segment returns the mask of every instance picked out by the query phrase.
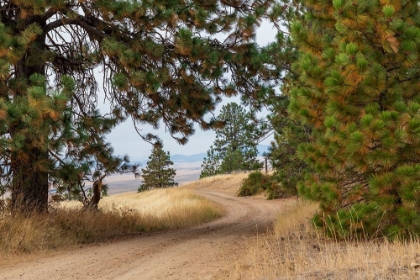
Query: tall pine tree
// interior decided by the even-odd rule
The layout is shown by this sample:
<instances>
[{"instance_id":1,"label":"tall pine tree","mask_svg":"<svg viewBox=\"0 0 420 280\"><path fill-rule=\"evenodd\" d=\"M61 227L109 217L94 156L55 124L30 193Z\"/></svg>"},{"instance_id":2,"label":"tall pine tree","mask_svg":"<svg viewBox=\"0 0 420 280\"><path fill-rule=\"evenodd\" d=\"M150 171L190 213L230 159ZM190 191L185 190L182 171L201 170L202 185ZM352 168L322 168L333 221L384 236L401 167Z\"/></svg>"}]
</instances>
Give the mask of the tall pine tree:
<instances>
[{"instance_id":1,"label":"tall pine tree","mask_svg":"<svg viewBox=\"0 0 420 280\"><path fill-rule=\"evenodd\" d=\"M203 169L199 178L220 174L229 173L236 170L254 170L262 167L262 164L258 162L257 158L258 152L257 148L258 140L260 136L259 132L264 130L258 128L252 120L250 112L246 112L243 107L234 102L232 102L223 106L220 113L217 117L217 120L224 125L216 129L216 138L213 145L207 153L207 156L204 160L202 165Z\"/></svg>"},{"instance_id":2,"label":"tall pine tree","mask_svg":"<svg viewBox=\"0 0 420 280\"><path fill-rule=\"evenodd\" d=\"M156 188L163 188L176 186L179 184L174 181L174 179L176 172L173 168L168 167L174 163L170 159L170 153L166 152L162 149L161 145L155 145L150 156L145 169L142 169L142 177L144 181L139 187L138 192L149 190Z\"/></svg>"},{"instance_id":3,"label":"tall pine tree","mask_svg":"<svg viewBox=\"0 0 420 280\"><path fill-rule=\"evenodd\" d=\"M135 167L128 165L125 158L116 157L104 137L119 123L131 117L140 134L142 124L150 124L156 128L162 122L180 143L185 143L194 132L193 123L198 123L202 129L210 129L215 124L215 120L205 120L204 115L213 109L222 96L240 93L249 102L264 96L269 90L264 81L280 76L281 69L271 66L272 55L277 48L273 44L262 50L255 43L255 32L262 19L268 17L275 21L284 9L272 0L231 2L211 0L201 1L182 1L74 0L0 0L0 125L1 189L7 188L12 194L12 209L19 211L46 211L49 180L67 188L82 188L85 180L97 181L105 174L130 170L135 172ZM98 91L103 91L111 109L103 114L97 111ZM155 134L140 135L147 141L157 141ZM100 85L94 71L101 73Z\"/></svg>"},{"instance_id":4,"label":"tall pine tree","mask_svg":"<svg viewBox=\"0 0 420 280\"><path fill-rule=\"evenodd\" d=\"M292 25L293 38L300 50L300 57L295 66L300 76L298 85L293 89L291 103L289 107L293 114L312 129L311 142L300 146L299 154L314 171L306 176L306 180L300 186L300 191L305 197L320 201L321 211L314 220L333 234L343 237L355 236L374 237L378 235L390 237L415 235L420 234L420 103L420 13L418 1L358 1L330 0L312 1L303 1L307 11L305 19Z\"/></svg>"}]
</instances>

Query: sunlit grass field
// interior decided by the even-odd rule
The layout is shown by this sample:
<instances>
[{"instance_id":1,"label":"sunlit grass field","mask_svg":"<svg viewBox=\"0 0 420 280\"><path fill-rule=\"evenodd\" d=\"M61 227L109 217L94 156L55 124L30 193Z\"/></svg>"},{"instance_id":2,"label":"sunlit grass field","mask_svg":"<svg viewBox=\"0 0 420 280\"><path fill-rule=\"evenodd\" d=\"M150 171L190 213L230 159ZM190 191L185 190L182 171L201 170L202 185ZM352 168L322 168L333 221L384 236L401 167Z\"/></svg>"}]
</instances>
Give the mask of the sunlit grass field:
<instances>
[{"instance_id":1,"label":"sunlit grass field","mask_svg":"<svg viewBox=\"0 0 420 280\"><path fill-rule=\"evenodd\" d=\"M33 253L69 247L79 244L100 242L129 235L158 230L173 229L187 227L210 221L223 215L223 209L218 205L206 199L195 194L190 189L178 188L152 190L141 193L128 193L109 196L100 201L99 211L81 211L81 204L77 202L63 202L53 207L49 214L24 216L20 215L11 216L6 214L0 215L0 259L12 255L26 253Z\"/></svg>"},{"instance_id":2,"label":"sunlit grass field","mask_svg":"<svg viewBox=\"0 0 420 280\"><path fill-rule=\"evenodd\" d=\"M316 230L312 224L310 219L317 209L317 204L301 201L287 211L280 213L273 227L272 231L267 234L262 234L252 240L246 240L247 247L246 253L237 261L226 269L223 279L420 279L420 243L417 239L406 242L380 240L368 241L338 241L325 237L321 232Z\"/></svg>"}]
</instances>

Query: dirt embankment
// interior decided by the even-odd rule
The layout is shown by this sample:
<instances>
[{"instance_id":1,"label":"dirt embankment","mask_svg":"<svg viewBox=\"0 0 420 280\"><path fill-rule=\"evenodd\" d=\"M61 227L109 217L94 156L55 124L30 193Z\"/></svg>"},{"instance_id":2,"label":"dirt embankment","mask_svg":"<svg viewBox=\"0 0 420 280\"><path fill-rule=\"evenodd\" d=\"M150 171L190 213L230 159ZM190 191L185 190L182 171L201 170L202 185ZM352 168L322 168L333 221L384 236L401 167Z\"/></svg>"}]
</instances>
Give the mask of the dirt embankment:
<instances>
[{"instance_id":1,"label":"dirt embankment","mask_svg":"<svg viewBox=\"0 0 420 280\"><path fill-rule=\"evenodd\" d=\"M268 201L261 197L251 198L239 198L226 191L196 188L198 193L222 205L226 210L226 215L222 218L207 224L191 228L140 236L117 242L83 246L79 249L57 253L52 256L44 257L37 260L0 267L0 279L146 279L223 279L224 270L244 252L247 242L259 234L265 233L278 212L295 202L291 200L278 200Z\"/></svg>"}]
</instances>

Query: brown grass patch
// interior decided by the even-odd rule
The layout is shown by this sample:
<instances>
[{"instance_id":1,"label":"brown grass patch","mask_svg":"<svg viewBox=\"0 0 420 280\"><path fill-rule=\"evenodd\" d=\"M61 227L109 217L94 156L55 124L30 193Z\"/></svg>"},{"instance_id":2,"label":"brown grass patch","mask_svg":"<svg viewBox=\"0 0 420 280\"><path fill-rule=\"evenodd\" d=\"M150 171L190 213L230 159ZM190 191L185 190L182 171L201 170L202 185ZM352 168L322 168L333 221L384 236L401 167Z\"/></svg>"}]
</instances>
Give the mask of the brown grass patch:
<instances>
[{"instance_id":1,"label":"brown grass patch","mask_svg":"<svg viewBox=\"0 0 420 280\"><path fill-rule=\"evenodd\" d=\"M229 174L223 175L218 175L204 178L184 186L186 188L203 189L208 189L222 191L236 196L237 193L243 180L249 176L249 172L242 172L244 173Z\"/></svg>"},{"instance_id":2,"label":"brown grass patch","mask_svg":"<svg viewBox=\"0 0 420 280\"><path fill-rule=\"evenodd\" d=\"M420 243L417 239L409 242L390 242L383 240L365 242L361 241L355 242L338 242L325 237L316 230L311 223L310 218L316 210L316 205L306 202L301 202L288 211L280 214L274 225L274 230L266 235L261 235L252 240L247 240L247 253L243 256L232 266L228 267L223 279L416 279L420 278L419 262Z\"/></svg>"},{"instance_id":3,"label":"brown grass patch","mask_svg":"<svg viewBox=\"0 0 420 280\"><path fill-rule=\"evenodd\" d=\"M156 190L140 193L123 194L107 197L100 202L100 211L91 211L83 212L78 209L82 205L72 202L66 202L49 213L42 215L4 215L0 217L0 259L9 257L16 254L42 252L54 249L70 247L78 244L99 242L127 235L156 230L186 227L210 221L222 215L223 211L220 206L206 199L195 194L190 190L179 188Z\"/></svg>"}]
</instances>

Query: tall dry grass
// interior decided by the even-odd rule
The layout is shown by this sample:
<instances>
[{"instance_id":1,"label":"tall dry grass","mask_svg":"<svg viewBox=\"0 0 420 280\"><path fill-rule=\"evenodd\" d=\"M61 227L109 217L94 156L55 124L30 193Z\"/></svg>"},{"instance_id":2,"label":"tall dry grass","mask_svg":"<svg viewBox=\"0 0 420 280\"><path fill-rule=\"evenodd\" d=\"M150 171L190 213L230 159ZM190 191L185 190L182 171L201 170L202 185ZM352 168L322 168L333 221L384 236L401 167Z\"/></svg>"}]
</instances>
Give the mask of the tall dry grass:
<instances>
[{"instance_id":1,"label":"tall dry grass","mask_svg":"<svg viewBox=\"0 0 420 280\"><path fill-rule=\"evenodd\" d=\"M201 189L208 189L220 191L231 194L236 196L237 193L242 181L249 176L249 172L239 172L241 173L231 174L216 175L214 176L206 177L191 183L185 186L186 188Z\"/></svg>"},{"instance_id":2,"label":"tall dry grass","mask_svg":"<svg viewBox=\"0 0 420 280\"><path fill-rule=\"evenodd\" d=\"M172 188L168 189L161 189L139 193L126 193L103 198L99 206L101 210L108 211L119 209L124 209L138 213L145 219L149 218L149 228L178 228L196 225L202 223L212 220L219 217L223 214L223 208L215 203L205 198L194 193L192 190L184 188Z\"/></svg>"},{"instance_id":3,"label":"tall dry grass","mask_svg":"<svg viewBox=\"0 0 420 280\"><path fill-rule=\"evenodd\" d=\"M93 243L127 235L156 230L186 227L206 222L221 216L223 211L220 206L202 197L196 195L190 190L179 188L155 190L137 194L137 193L124 194L107 197L100 202L100 211L89 211L83 212L78 209L81 205L74 203L65 203L53 209L50 213L42 215L17 215L13 216L7 215L0 216L0 259L4 259L11 255L46 251L54 249L63 248L85 243Z\"/></svg>"},{"instance_id":4,"label":"tall dry grass","mask_svg":"<svg viewBox=\"0 0 420 280\"><path fill-rule=\"evenodd\" d=\"M385 240L348 242L340 242L327 238L314 228L309 219L316 210L317 206L307 202L300 202L294 207L280 214L273 227L273 231L266 235L261 235L252 240L247 240L246 254L232 266L228 267L223 279L420 279L420 243L417 239L409 242L389 242Z\"/></svg>"}]
</instances>

